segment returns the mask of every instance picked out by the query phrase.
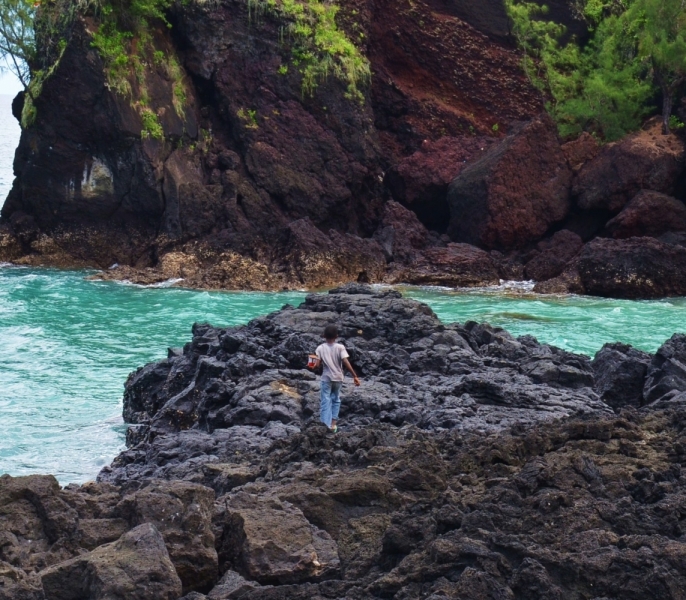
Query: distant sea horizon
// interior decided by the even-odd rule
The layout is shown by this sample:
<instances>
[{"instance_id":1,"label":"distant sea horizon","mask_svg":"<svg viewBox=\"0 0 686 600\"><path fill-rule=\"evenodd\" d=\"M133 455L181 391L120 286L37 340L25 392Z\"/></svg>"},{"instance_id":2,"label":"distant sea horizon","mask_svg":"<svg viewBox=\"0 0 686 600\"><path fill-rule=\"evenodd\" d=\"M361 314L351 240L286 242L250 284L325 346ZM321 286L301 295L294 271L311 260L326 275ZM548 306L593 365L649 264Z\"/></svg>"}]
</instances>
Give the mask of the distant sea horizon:
<instances>
[{"instance_id":1,"label":"distant sea horizon","mask_svg":"<svg viewBox=\"0 0 686 600\"><path fill-rule=\"evenodd\" d=\"M3 205L10 191L14 177L13 170L13 162L16 149L18 145L21 130L18 123L12 114L11 105L15 95L11 94L0 94L0 208Z\"/></svg>"}]
</instances>

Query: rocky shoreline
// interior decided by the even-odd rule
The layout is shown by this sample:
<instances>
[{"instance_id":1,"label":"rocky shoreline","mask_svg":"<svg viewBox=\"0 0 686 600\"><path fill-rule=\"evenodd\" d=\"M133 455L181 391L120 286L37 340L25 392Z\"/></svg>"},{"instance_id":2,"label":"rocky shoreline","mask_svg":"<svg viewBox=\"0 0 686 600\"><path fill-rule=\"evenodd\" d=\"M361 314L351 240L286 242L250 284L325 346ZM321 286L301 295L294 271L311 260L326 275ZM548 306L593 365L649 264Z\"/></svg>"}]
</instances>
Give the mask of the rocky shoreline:
<instances>
[{"instance_id":1,"label":"rocky shoreline","mask_svg":"<svg viewBox=\"0 0 686 600\"><path fill-rule=\"evenodd\" d=\"M684 587L686 480L680 468L686 453L686 335L674 335L654 356L621 344L607 344L593 360L477 323L442 325L427 306L391 292L354 285L309 297L299 308L289 307L243 326L221 329L196 323L191 343L169 351L168 359L140 368L127 380L124 401L128 448L91 483L60 488L53 476L0 477L0 600L125 599L399 599L678 599ZM327 322L337 322L363 384L361 388L345 387L341 434L331 435L317 422L318 382L302 365Z\"/></svg>"}]
</instances>

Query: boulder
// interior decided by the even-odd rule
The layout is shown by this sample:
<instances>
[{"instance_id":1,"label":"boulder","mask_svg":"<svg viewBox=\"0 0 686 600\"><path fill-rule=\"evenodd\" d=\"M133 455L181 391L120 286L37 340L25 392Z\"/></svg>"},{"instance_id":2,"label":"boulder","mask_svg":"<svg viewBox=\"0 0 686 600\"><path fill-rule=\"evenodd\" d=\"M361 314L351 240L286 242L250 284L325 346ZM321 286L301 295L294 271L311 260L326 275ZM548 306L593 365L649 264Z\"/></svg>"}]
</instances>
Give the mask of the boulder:
<instances>
[{"instance_id":1,"label":"boulder","mask_svg":"<svg viewBox=\"0 0 686 600\"><path fill-rule=\"evenodd\" d=\"M423 251L415 256L415 260L407 266L400 266L392 270L387 278L387 282L395 284L430 285L452 287L477 287L498 285L500 281L498 268L494 260L487 252L468 244L460 244L450 243L444 248L431 248Z\"/></svg>"},{"instance_id":2,"label":"boulder","mask_svg":"<svg viewBox=\"0 0 686 600\"><path fill-rule=\"evenodd\" d=\"M564 271L567 264L576 256L583 246L583 241L578 235L568 230L561 230L548 239L541 242L537 245L537 254L526 263L524 274L527 279L538 281L545 281L558 276Z\"/></svg>"},{"instance_id":3,"label":"boulder","mask_svg":"<svg viewBox=\"0 0 686 600\"><path fill-rule=\"evenodd\" d=\"M636 349L629 345L621 343L606 344L595 356L592 362L595 380L594 388L603 400L617 411L626 406L641 407L643 400L643 389L651 358L649 354Z\"/></svg>"},{"instance_id":4,"label":"boulder","mask_svg":"<svg viewBox=\"0 0 686 600\"><path fill-rule=\"evenodd\" d=\"M258 496L242 492L218 499L223 509L219 516L214 518L223 525L220 552L225 561L236 570L250 578L264 584L275 583L291 583L331 578L338 573L340 564L336 543L329 534L309 523L300 510L287 502L282 502L278 498Z\"/></svg>"},{"instance_id":5,"label":"boulder","mask_svg":"<svg viewBox=\"0 0 686 600\"><path fill-rule=\"evenodd\" d=\"M198 484L182 481L155 481L142 489L125 496L116 508L116 514L130 523L132 527L144 523L153 524L162 535L171 560L182 583L184 593L196 590L208 590L216 580L218 573L218 561L211 524L215 494L213 490Z\"/></svg>"},{"instance_id":6,"label":"boulder","mask_svg":"<svg viewBox=\"0 0 686 600\"><path fill-rule=\"evenodd\" d=\"M93 551L56 565L40 572L45 596L51 600L80 600L85 597L94 600L177 600L182 594L181 582L168 555L162 536L152 524L145 524L129 531L116 542L102 546Z\"/></svg>"},{"instance_id":7,"label":"boulder","mask_svg":"<svg viewBox=\"0 0 686 600\"><path fill-rule=\"evenodd\" d=\"M554 124L548 116L542 116L521 126L499 143L486 152L482 158L470 165L451 183L448 194L450 213L449 236L455 241L468 243L491 249L509 249L520 248L540 239L552 225L561 221L567 216L570 207L569 194L572 174L560 146Z\"/></svg>"},{"instance_id":8,"label":"boulder","mask_svg":"<svg viewBox=\"0 0 686 600\"><path fill-rule=\"evenodd\" d=\"M680 400L682 403L686 402L684 395L686 391L686 334L675 334L660 347L652 359L648 371L643 392L644 404L651 404L655 403L668 404L677 396L681 396Z\"/></svg>"},{"instance_id":9,"label":"boulder","mask_svg":"<svg viewBox=\"0 0 686 600\"><path fill-rule=\"evenodd\" d=\"M578 271L578 260L573 260L565 269L563 273L556 277L536 283L533 289L535 293L555 295L578 294L584 294L585 290Z\"/></svg>"},{"instance_id":10,"label":"boulder","mask_svg":"<svg viewBox=\"0 0 686 600\"><path fill-rule=\"evenodd\" d=\"M234 600L239 598L248 592L257 588L261 587L258 583L247 580L235 571L228 570L222 577L213 589L209 592L207 596L209 600Z\"/></svg>"},{"instance_id":11,"label":"boulder","mask_svg":"<svg viewBox=\"0 0 686 600\"><path fill-rule=\"evenodd\" d=\"M617 240L598 238L587 244L580 253L578 260L578 270L583 287L587 294L615 298L656 298L686 295L686 248L661 242L653 238L642 237Z\"/></svg>"},{"instance_id":12,"label":"boulder","mask_svg":"<svg viewBox=\"0 0 686 600\"><path fill-rule=\"evenodd\" d=\"M647 236L656 238L671 232L681 232L686 231L686 204L677 199L655 191L643 190L636 195L622 210L619 214L607 223L606 232L616 239Z\"/></svg>"},{"instance_id":13,"label":"boulder","mask_svg":"<svg viewBox=\"0 0 686 600\"><path fill-rule=\"evenodd\" d=\"M45 600L40 578L35 574L28 575L23 571L15 567L4 561L0 561L0 600Z\"/></svg>"},{"instance_id":14,"label":"boulder","mask_svg":"<svg viewBox=\"0 0 686 600\"><path fill-rule=\"evenodd\" d=\"M645 189L673 195L684 171L685 146L683 140L675 134L664 136L661 129L662 125L659 119L654 119L641 131L630 135L619 141L605 146L598 155L581 169L573 184L573 195L576 196L578 207L584 210L603 209L618 212L640 191Z\"/></svg>"},{"instance_id":15,"label":"boulder","mask_svg":"<svg viewBox=\"0 0 686 600\"><path fill-rule=\"evenodd\" d=\"M417 251L425 247L429 233L414 212L393 201L389 201L385 206L383 216L378 228L373 236L381 246L388 260L405 261L411 261Z\"/></svg>"},{"instance_id":16,"label":"boulder","mask_svg":"<svg viewBox=\"0 0 686 600\"><path fill-rule=\"evenodd\" d=\"M0 559L28 571L36 570L58 561L71 557L70 547L77 536L78 513L65 502L57 480L52 476L40 476L12 477L4 475L0 477Z\"/></svg>"},{"instance_id":17,"label":"boulder","mask_svg":"<svg viewBox=\"0 0 686 600\"><path fill-rule=\"evenodd\" d=\"M387 173L385 182L392 194L394 199L411 209L429 229L441 232L445 232L450 216L447 200L448 186L464 169L469 163L481 157L485 151L497 142L497 138L468 136L456 137L445 136L435 141L424 140L419 150L402 160Z\"/></svg>"},{"instance_id":18,"label":"boulder","mask_svg":"<svg viewBox=\"0 0 686 600\"><path fill-rule=\"evenodd\" d=\"M583 132L577 139L567 142L562 145L562 150L568 162L574 173L576 173L589 161L596 157L600 151L602 147L596 138L587 132Z\"/></svg>"},{"instance_id":19,"label":"boulder","mask_svg":"<svg viewBox=\"0 0 686 600\"><path fill-rule=\"evenodd\" d=\"M387 264L384 253L377 240L363 239L353 235L339 233L333 230L326 234L320 230L308 219L301 219L290 224L284 232L278 258L274 262L281 266L277 270L285 272L288 280L301 282L305 286L317 288L352 281L368 282L381 280Z\"/></svg>"}]
</instances>

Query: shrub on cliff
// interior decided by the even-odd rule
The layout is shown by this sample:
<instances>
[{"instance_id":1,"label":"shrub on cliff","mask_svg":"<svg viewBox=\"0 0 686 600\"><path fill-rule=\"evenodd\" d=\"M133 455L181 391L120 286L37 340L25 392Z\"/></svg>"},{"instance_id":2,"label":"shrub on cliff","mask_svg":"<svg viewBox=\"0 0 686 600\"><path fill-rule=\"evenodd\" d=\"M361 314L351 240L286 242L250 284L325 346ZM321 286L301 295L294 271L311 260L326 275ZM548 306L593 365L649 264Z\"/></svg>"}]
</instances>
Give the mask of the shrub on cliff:
<instances>
[{"instance_id":1,"label":"shrub on cliff","mask_svg":"<svg viewBox=\"0 0 686 600\"><path fill-rule=\"evenodd\" d=\"M645 117L656 110L657 87L661 93L664 130L669 133L673 100L686 78L686 8L680 0L630 0L626 2L611 0L587 0L581 4L582 13L589 26L590 36L588 40L569 39L563 26L547 20L547 7L523 0L507 0L508 11L513 21L513 32L525 54L524 65L532 81L549 95L549 110L558 123L562 135L573 135L588 130L607 140L614 140L639 127Z\"/></svg>"},{"instance_id":2,"label":"shrub on cliff","mask_svg":"<svg viewBox=\"0 0 686 600\"><path fill-rule=\"evenodd\" d=\"M247 0L251 14L269 13L287 22L285 29L292 41L292 61L302 76L303 93L311 96L321 80L325 80L331 74L347 85L346 97L362 101L363 96L360 88L371 79L371 71L369 62L352 40L337 25L336 18L340 9L337 4L315 0Z\"/></svg>"}]
</instances>

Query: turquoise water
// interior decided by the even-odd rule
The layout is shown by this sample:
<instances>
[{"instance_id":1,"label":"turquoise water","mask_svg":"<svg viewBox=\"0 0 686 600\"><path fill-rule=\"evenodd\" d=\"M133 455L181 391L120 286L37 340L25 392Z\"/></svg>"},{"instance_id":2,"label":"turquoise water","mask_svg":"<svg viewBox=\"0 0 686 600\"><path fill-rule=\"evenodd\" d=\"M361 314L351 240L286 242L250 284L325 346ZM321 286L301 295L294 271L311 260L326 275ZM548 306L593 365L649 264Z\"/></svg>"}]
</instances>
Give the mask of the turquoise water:
<instances>
[{"instance_id":1,"label":"turquoise water","mask_svg":"<svg viewBox=\"0 0 686 600\"><path fill-rule=\"evenodd\" d=\"M285 303L298 304L305 296L301 293L212 293L179 289L147 288L111 282L85 281L84 273L0 266L0 412L3 434L0 440L0 474L54 473L63 484L89 480L123 448L124 426L120 418L123 384L128 374L142 364L165 357L168 346L180 346L189 340L192 322L207 321L219 326L244 323L254 317L281 308ZM487 321L506 328L516 335L529 334L570 350L592 354L606 342L620 340L653 352L672 332L685 329L686 299L651 302L637 302L581 298L547 298L505 291L448 292L439 290L408 289L406 294L428 303L444 321Z\"/></svg>"},{"instance_id":2,"label":"turquoise water","mask_svg":"<svg viewBox=\"0 0 686 600\"><path fill-rule=\"evenodd\" d=\"M84 273L0 266L0 415L2 426L0 441L0 474L54 473L62 484L92 479L123 447L124 428L120 415L124 380L132 370L148 362L164 358L168 347L182 345L190 339L190 328L195 321L208 321L219 326L244 323L256 316L279 309L286 303L299 303L305 295L296 293L212 293L174 289L145 288L109 282L84 281Z\"/></svg>"},{"instance_id":3,"label":"turquoise water","mask_svg":"<svg viewBox=\"0 0 686 600\"><path fill-rule=\"evenodd\" d=\"M520 291L502 289L456 292L437 290L406 290L407 295L430 305L442 321L472 321L485 322L504 328L514 335L534 335L540 342L554 345L567 350L592 356L607 342L621 341L646 351L655 352L663 342L677 332L686 332L686 298L673 298L656 301L634 301L575 296L542 296Z\"/></svg>"}]
</instances>

